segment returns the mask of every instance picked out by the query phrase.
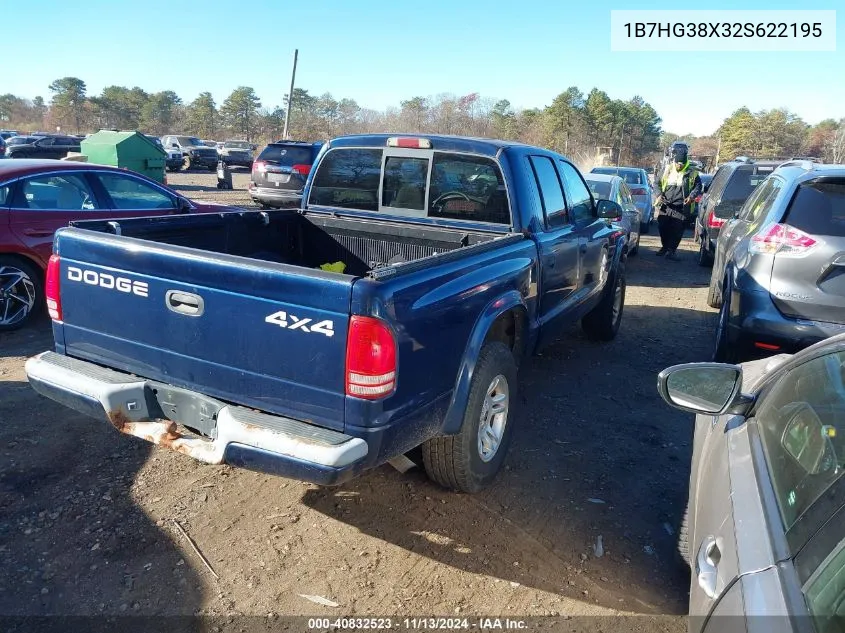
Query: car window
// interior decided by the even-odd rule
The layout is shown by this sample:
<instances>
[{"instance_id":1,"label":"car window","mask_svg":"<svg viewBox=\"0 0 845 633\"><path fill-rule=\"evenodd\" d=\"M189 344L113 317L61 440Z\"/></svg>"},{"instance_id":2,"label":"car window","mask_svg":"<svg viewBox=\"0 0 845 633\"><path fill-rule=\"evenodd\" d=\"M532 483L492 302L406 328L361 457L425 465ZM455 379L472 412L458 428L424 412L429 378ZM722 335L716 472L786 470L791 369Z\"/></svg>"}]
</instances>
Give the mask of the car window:
<instances>
[{"instance_id":1,"label":"car window","mask_svg":"<svg viewBox=\"0 0 845 633\"><path fill-rule=\"evenodd\" d=\"M262 161L271 161L281 166L291 166L297 164L311 165L313 163L314 155L310 147L297 146L277 144L270 144L262 150L257 160Z\"/></svg>"},{"instance_id":2,"label":"car window","mask_svg":"<svg viewBox=\"0 0 845 633\"><path fill-rule=\"evenodd\" d=\"M4 185L0 187L0 206L8 206L9 201L10 185Z\"/></svg>"},{"instance_id":3,"label":"car window","mask_svg":"<svg viewBox=\"0 0 845 633\"><path fill-rule=\"evenodd\" d=\"M36 142L37 145L42 147L51 146L54 144L54 138L52 137L46 137L41 139Z\"/></svg>"},{"instance_id":4,"label":"car window","mask_svg":"<svg viewBox=\"0 0 845 633\"><path fill-rule=\"evenodd\" d=\"M845 178L835 180L815 180L800 185L790 204L785 221L791 226L812 235L840 237L845 237Z\"/></svg>"},{"instance_id":5,"label":"car window","mask_svg":"<svg viewBox=\"0 0 845 633\"><path fill-rule=\"evenodd\" d=\"M585 180L590 190L593 194L594 198L608 199L611 192L611 183L607 181L599 181L588 179Z\"/></svg>"},{"instance_id":6,"label":"car window","mask_svg":"<svg viewBox=\"0 0 845 633\"><path fill-rule=\"evenodd\" d=\"M622 176L625 183L629 184L638 185L643 183L642 173L638 170L620 170L618 175Z\"/></svg>"},{"instance_id":7,"label":"car window","mask_svg":"<svg viewBox=\"0 0 845 633\"><path fill-rule=\"evenodd\" d=\"M838 633L843 630L842 625L845 614L845 540L842 540L830 555L820 564L818 569L809 580L804 593L807 606L814 622L816 631L820 633Z\"/></svg>"},{"instance_id":8,"label":"car window","mask_svg":"<svg viewBox=\"0 0 845 633\"><path fill-rule=\"evenodd\" d=\"M721 197L723 202L744 202L756 188L760 184L772 173L773 169L761 166L749 165L744 165L737 168L732 176L729 180Z\"/></svg>"},{"instance_id":9,"label":"car window","mask_svg":"<svg viewBox=\"0 0 845 633\"><path fill-rule=\"evenodd\" d=\"M557 171L552 160L548 157L532 156L530 160L535 173L548 226L553 227L566 225L568 221L563 190Z\"/></svg>"},{"instance_id":10,"label":"car window","mask_svg":"<svg viewBox=\"0 0 845 633\"><path fill-rule=\"evenodd\" d=\"M769 470L785 530L789 529L825 490L841 476L845 462L845 352L836 352L812 359L796 367L783 376L763 399L755 418L760 429Z\"/></svg>"},{"instance_id":11,"label":"car window","mask_svg":"<svg viewBox=\"0 0 845 633\"><path fill-rule=\"evenodd\" d=\"M731 171L730 166L722 166L716 172L711 183L708 193L715 198L718 198L727 181Z\"/></svg>"},{"instance_id":12,"label":"car window","mask_svg":"<svg viewBox=\"0 0 845 633\"><path fill-rule=\"evenodd\" d=\"M780 191L783 182L778 178L771 177L754 191L744 204L740 213L740 218L745 221L752 224L758 221L759 219L767 216Z\"/></svg>"},{"instance_id":13,"label":"car window","mask_svg":"<svg viewBox=\"0 0 845 633\"><path fill-rule=\"evenodd\" d=\"M114 209L129 210L139 210L172 209L176 206L172 196L151 185L132 177L120 174L98 173L97 176L112 200Z\"/></svg>"},{"instance_id":14,"label":"car window","mask_svg":"<svg viewBox=\"0 0 845 633\"><path fill-rule=\"evenodd\" d=\"M429 159L404 156L389 156L385 158L382 192L382 199L381 206L387 207L425 211L425 204L426 184L428 179Z\"/></svg>"},{"instance_id":15,"label":"car window","mask_svg":"<svg viewBox=\"0 0 845 633\"><path fill-rule=\"evenodd\" d=\"M430 186L428 215L432 217L485 222L507 225L511 225L511 217L506 188L501 170L495 161L486 157L435 151L432 166Z\"/></svg>"},{"instance_id":16,"label":"car window","mask_svg":"<svg viewBox=\"0 0 845 633\"><path fill-rule=\"evenodd\" d=\"M625 182L622 182L619 189L620 193L620 204L627 205L633 205L632 195L629 188Z\"/></svg>"},{"instance_id":17,"label":"car window","mask_svg":"<svg viewBox=\"0 0 845 633\"><path fill-rule=\"evenodd\" d=\"M93 210L98 208L94 195L84 178L78 175L70 174L35 176L23 180L19 189L15 206L21 208L36 210Z\"/></svg>"},{"instance_id":18,"label":"car window","mask_svg":"<svg viewBox=\"0 0 845 633\"><path fill-rule=\"evenodd\" d=\"M330 151L321 159L313 180L308 204L331 206L377 212L379 205L378 197L383 149L338 148Z\"/></svg>"},{"instance_id":19,"label":"car window","mask_svg":"<svg viewBox=\"0 0 845 633\"><path fill-rule=\"evenodd\" d=\"M565 190L569 209L572 217L577 221L593 221L596 216L594 211L593 202L589 191L578 171L570 164L564 161L559 161L559 168L563 177Z\"/></svg>"}]
</instances>

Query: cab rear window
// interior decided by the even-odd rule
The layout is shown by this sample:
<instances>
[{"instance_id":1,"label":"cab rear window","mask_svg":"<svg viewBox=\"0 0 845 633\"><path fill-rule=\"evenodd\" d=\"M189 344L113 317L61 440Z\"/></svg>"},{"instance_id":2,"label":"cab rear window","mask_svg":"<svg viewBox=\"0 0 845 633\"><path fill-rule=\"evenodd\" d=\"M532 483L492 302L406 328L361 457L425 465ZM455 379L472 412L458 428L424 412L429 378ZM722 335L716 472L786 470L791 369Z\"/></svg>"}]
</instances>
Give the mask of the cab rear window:
<instances>
[{"instance_id":1,"label":"cab rear window","mask_svg":"<svg viewBox=\"0 0 845 633\"><path fill-rule=\"evenodd\" d=\"M510 225L510 212L505 184L497 163L488 157L441 152L422 152L418 155L410 155L406 152L390 153L385 157L383 149L341 148L328 151L322 160L315 174L308 204L322 205L423 217L443 218Z\"/></svg>"}]
</instances>

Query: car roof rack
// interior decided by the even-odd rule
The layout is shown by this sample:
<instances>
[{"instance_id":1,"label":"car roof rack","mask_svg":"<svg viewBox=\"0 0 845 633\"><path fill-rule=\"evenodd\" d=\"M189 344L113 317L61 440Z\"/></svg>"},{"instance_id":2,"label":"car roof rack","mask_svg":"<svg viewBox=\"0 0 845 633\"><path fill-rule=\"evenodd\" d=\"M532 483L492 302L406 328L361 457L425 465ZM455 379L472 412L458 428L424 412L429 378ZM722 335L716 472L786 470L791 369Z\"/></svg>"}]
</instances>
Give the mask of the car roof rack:
<instances>
[{"instance_id":1,"label":"car roof rack","mask_svg":"<svg viewBox=\"0 0 845 633\"><path fill-rule=\"evenodd\" d=\"M778 164L778 168L794 166L799 167L806 171L814 171L816 163L809 159L794 159L785 162L779 165Z\"/></svg>"}]
</instances>

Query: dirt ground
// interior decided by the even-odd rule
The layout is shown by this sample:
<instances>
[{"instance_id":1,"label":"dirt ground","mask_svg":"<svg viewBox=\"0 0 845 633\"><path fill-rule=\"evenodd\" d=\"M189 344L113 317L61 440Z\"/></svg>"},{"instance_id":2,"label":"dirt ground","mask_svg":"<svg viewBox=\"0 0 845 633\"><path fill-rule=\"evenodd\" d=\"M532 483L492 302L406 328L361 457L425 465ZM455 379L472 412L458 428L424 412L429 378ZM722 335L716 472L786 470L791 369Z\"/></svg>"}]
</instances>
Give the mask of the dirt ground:
<instances>
[{"instance_id":1,"label":"dirt ground","mask_svg":"<svg viewBox=\"0 0 845 633\"><path fill-rule=\"evenodd\" d=\"M692 242L687 239L679 263L654 257L656 225L628 266L629 282L622 328L611 344L589 343L576 327L521 369L521 407L511 420L517 427L505 470L489 490L474 496L452 494L427 481L419 468L402 475L388 465L338 488L324 488L227 467L208 466L127 436L41 397L28 386L23 367L26 357L53 346L48 320L0 338L0 615L66 614L345 615L492 615L686 614L689 577L674 561L675 528L687 494L692 417L665 407L655 390L657 372L671 364L708 359L716 311L704 307L708 271L696 265ZM168 174L169 183L193 197L246 204L246 191L217 192L213 173ZM178 528L182 526L215 571L213 576ZM339 606L324 606L301 596L322 596ZM235 173L235 185L244 188L248 173ZM596 539L602 540L604 556L595 556Z\"/></svg>"}]
</instances>

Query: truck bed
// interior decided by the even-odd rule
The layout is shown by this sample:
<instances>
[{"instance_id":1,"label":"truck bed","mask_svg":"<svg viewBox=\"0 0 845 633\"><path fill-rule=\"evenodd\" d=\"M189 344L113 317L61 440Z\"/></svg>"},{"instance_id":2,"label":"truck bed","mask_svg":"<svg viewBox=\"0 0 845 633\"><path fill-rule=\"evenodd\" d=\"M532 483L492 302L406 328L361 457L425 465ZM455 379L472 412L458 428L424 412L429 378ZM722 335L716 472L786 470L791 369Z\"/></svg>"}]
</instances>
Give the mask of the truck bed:
<instances>
[{"instance_id":1,"label":"truck bed","mask_svg":"<svg viewBox=\"0 0 845 633\"><path fill-rule=\"evenodd\" d=\"M345 274L360 277L370 274L375 276L387 266L412 262L492 240L497 234L460 231L453 228L429 227L375 220L366 221L313 214L303 214L293 210L211 214L132 219L117 221L86 221L71 223L75 227L112 233L143 240L192 248L214 253L238 256L314 269L328 263L344 262Z\"/></svg>"}]
</instances>

